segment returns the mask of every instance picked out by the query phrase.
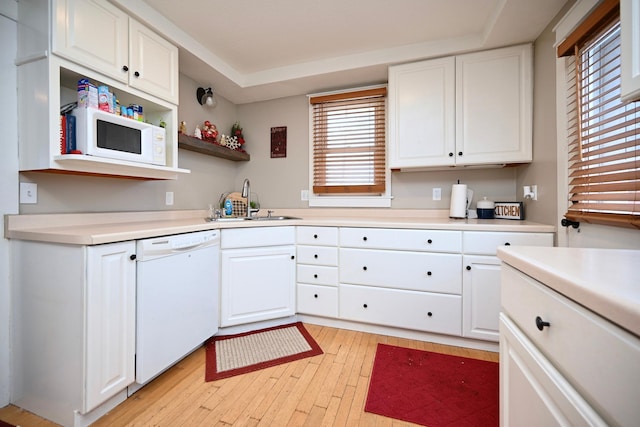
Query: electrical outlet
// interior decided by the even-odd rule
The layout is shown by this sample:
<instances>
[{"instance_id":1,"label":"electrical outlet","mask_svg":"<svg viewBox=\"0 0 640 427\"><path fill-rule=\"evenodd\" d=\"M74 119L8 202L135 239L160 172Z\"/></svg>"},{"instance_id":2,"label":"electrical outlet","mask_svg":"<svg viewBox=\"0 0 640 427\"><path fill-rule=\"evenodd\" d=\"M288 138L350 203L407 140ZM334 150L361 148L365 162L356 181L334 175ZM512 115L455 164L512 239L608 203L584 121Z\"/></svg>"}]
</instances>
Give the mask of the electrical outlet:
<instances>
[{"instance_id":1,"label":"electrical outlet","mask_svg":"<svg viewBox=\"0 0 640 427\"><path fill-rule=\"evenodd\" d=\"M433 188L432 196L432 200L437 201L441 200L441 188Z\"/></svg>"},{"instance_id":2,"label":"electrical outlet","mask_svg":"<svg viewBox=\"0 0 640 427\"><path fill-rule=\"evenodd\" d=\"M308 201L309 199L309 190L301 190L301 200L304 201Z\"/></svg>"},{"instance_id":3,"label":"electrical outlet","mask_svg":"<svg viewBox=\"0 0 640 427\"><path fill-rule=\"evenodd\" d=\"M37 183L29 183L21 182L20 185L20 196L19 194L20 203L25 204L37 204Z\"/></svg>"},{"instance_id":4,"label":"electrical outlet","mask_svg":"<svg viewBox=\"0 0 640 427\"><path fill-rule=\"evenodd\" d=\"M165 201L166 205L173 205L174 203L174 193L172 192L166 192L166 194Z\"/></svg>"}]
</instances>

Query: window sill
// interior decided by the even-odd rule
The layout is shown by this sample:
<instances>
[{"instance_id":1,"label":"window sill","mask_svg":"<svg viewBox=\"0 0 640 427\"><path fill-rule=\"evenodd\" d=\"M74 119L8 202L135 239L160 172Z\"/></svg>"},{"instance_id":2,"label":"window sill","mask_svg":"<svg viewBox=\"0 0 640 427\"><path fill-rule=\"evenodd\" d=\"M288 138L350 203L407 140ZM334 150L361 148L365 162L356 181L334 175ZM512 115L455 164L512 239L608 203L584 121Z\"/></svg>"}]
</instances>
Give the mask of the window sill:
<instances>
[{"instance_id":1,"label":"window sill","mask_svg":"<svg viewBox=\"0 0 640 427\"><path fill-rule=\"evenodd\" d=\"M354 196L310 196L309 201L309 207L391 207L391 197L387 196L382 196L368 197L364 196L360 197Z\"/></svg>"}]
</instances>

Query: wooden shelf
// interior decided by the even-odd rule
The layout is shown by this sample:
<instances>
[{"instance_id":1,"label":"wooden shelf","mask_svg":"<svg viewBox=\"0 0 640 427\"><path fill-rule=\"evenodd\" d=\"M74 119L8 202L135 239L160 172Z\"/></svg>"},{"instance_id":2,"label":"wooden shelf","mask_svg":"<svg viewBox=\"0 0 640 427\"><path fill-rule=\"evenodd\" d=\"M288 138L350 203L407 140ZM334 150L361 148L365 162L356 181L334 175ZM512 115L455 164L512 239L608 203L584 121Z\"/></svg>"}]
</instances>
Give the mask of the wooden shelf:
<instances>
[{"instance_id":1,"label":"wooden shelf","mask_svg":"<svg viewBox=\"0 0 640 427\"><path fill-rule=\"evenodd\" d=\"M233 150L224 147L183 134L178 134L178 148L213 156L234 161L250 161L250 155L244 152Z\"/></svg>"}]
</instances>

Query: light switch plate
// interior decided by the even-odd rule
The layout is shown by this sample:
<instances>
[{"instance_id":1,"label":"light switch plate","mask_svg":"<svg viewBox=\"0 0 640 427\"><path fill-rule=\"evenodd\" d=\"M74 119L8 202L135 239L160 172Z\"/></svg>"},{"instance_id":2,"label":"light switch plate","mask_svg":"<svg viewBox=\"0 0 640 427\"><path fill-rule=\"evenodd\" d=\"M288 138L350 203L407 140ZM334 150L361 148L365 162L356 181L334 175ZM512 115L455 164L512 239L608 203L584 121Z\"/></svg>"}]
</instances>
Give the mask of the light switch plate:
<instances>
[{"instance_id":1,"label":"light switch plate","mask_svg":"<svg viewBox=\"0 0 640 427\"><path fill-rule=\"evenodd\" d=\"M20 204L37 204L37 183L30 183L20 182Z\"/></svg>"},{"instance_id":2,"label":"light switch plate","mask_svg":"<svg viewBox=\"0 0 640 427\"><path fill-rule=\"evenodd\" d=\"M166 192L166 196L165 201L166 205L173 205L174 203L174 193L172 192Z\"/></svg>"},{"instance_id":3,"label":"light switch plate","mask_svg":"<svg viewBox=\"0 0 640 427\"><path fill-rule=\"evenodd\" d=\"M441 200L441 188L433 188L432 199L432 200L437 201Z\"/></svg>"}]
</instances>

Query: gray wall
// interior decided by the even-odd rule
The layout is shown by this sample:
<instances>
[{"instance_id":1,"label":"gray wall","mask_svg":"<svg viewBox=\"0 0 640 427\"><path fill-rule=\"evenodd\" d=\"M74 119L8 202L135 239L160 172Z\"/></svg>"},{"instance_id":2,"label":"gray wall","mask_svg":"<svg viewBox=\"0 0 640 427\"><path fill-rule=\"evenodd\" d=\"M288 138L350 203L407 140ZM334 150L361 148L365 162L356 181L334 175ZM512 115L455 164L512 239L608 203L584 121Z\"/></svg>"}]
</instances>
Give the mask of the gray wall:
<instances>
[{"instance_id":1,"label":"gray wall","mask_svg":"<svg viewBox=\"0 0 640 427\"><path fill-rule=\"evenodd\" d=\"M555 39L553 29L559 17L563 16L563 10L559 15L551 22L535 42L534 61L534 105L533 136L534 146L532 163L519 168L517 178L518 200L523 200L523 193L522 186L527 185L538 185L538 201L524 200L527 218L533 221L554 225L557 221L557 168L556 97L556 58L554 45Z\"/></svg>"},{"instance_id":2,"label":"gray wall","mask_svg":"<svg viewBox=\"0 0 640 427\"><path fill-rule=\"evenodd\" d=\"M4 214L14 214L18 212L18 180L17 111L15 107L17 102L16 85L17 77L14 63L17 45L16 26L15 20L17 14L15 1L5 1L0 7L0 43L2 47L0 51L0 97L3 101L0 105L0 115L2 119L0 129L0 146L2 146L2 155L0 155L0 217L4 222ZM10 394L10 319L11 309L9 305L10 295L10 248L9 241L3 238L0 241L0 407L6 406L9 402Z\"/></svg>"}]
</instances>

